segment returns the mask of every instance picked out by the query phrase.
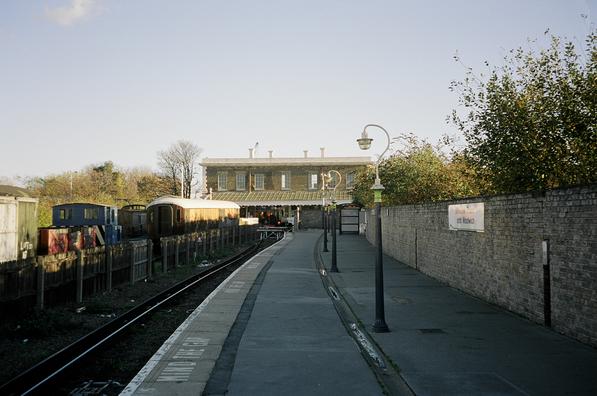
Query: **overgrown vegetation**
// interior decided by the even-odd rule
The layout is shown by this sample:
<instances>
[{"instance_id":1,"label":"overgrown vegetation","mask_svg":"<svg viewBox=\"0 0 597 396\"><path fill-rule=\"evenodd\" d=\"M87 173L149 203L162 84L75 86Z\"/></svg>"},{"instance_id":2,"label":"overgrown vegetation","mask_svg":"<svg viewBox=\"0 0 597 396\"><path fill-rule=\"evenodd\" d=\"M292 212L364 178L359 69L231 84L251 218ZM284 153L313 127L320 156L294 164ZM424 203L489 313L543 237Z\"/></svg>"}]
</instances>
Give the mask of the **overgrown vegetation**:
<instances>
[{"instance_id":1,"label":"overgrown vegetation","mask_svg":"<svg viewBox=\"0 0 597 396\"><path fill-rule=\"evenodd\" d=\"M593 183L597 183L597 33L587 35L584 53L578 53L573 43L552 36L550 48L538 51L520 48L510 51L502 66L493 67L486 63L489 73L476 75L469 67L463 81L451 83L451 90L457 93L464 112L454 111L449 119L462 133L466 143L464 148L458 150L449 138L441 145L433 145L409 135L398 137L401 147L380 164L380 179L385 188L383 196L384 205L412 204L486 194L522 192ZM358 203L371 207L374 167L370 168L358 175L354 196Z\"/></svg>"},{"instance_id":2,"label":"overgrown vegetation","mask_svg":"<svg viewBox=\"0 0 597 396\"><path fill-rule=\"evenodd\" d=\"M585 54L578 54L573 42L565 42L552 36L550 48L538 52L521 48L511 51L502 67L489 67L489 76L486 82L469 70L464 81L452 83L452 87L460 96L460 103L468 111L463 117L453 112L452 119L468 141L463 156L476 170L493 192L504 193L546 189L565 186L593 183L597 181L597 35L593 33L587 36Z\"/></svg>"},{"instance_id":3,"label":"overgrown vegetation","mask_svg":"<svg viewBox=\"0 0 597 396\"><path fill-rule=\"evenodd\" d=\"M110 160L98 165L92 165L82 170L43 177L33 178L26 181L26 186L39 199L38 216L38 226L43 227L51 225L52 217L51 209L54 205L73 202L81 202L113 205L121 207L128 204L146 204L159 196L170 194L179 196L181 192L181 176L183 180L185 198L190 198L192 187L196 186L198 160L201 149L188 141L179 141L165 150L157 153L158 164L160 168L159 173L146 168L121 169Z\"/></svg>"},{"instance_id":4,"label":"overgrown vegetation","mask_svg":"<svg viewBox=\"0 0 597 396\"><path fill-rule=\"evenodd\" d=\"M383 196L384 205L397 205L436 201L479 194L480 186L473 170L463 158L461 154L448 155L445 150L449 147L449 142L435 146L417 138L413 135L400 136L401 147L395 151L389 158L381 162L379 172L381 181L385 188ZM366 206L373 206L373 195L371 188L374 182L374 167L372 166L357 175L357 180L353 194L356 202Z\"/></svg>"}]
</instances>

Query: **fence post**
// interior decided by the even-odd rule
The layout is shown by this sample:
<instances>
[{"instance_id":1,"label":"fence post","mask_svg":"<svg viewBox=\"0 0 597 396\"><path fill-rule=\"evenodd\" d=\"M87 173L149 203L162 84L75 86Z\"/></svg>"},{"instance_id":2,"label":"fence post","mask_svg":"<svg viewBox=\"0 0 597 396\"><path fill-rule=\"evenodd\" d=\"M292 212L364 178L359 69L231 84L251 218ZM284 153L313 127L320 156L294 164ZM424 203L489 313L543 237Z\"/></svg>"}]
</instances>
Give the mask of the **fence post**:
<instances>
[{"instance_id":1,"label":"fence post","mask_svg":"<svg viewBox=\"0 0 597 396\"><path fill-rule=\"evenodd\" d=\"M106 287L108 292L110 292L112 288L112 279L113 257L113 250L111 245L107 245L109 246L106 246L106 257L107 261L106 266L106 283L107 283Z\"/></svg>"},{"instance_id":2,"label":"fence post","mask_svg":"<svg viewBox=\"0 0 597 396\"><path fill-rule=\"evenodd\" d=\"M206 231L204 232L203 233L202 246L203 256L204 258L207 254L207 251L208 235L207 231Z\"/></svg>"},{"instance_id":3,"label":"fence post","mask_svg":"<svg viewBox=\"0 0 597 396\"><path fill-rule=\"evenodd\" d=\"M77 253L76 268L76 303L81 303L83 300L83 268L84 252L80 249Z\"/></svg>"},{"instance_id":4,"label":"fence post","mask_svg":"<svg viewBox=\"0 0 597 396\"><path fill-rule=\"evenodd\" d=\"M135 254L136 252L135 245L131 243L130 243L128 244L127 244L130 251L129 255L130 261L130 273L129 271L130 277L130 285L134 285L135 281Z\"/></svg>"},{"instance_id":5,"label":"fence post","mask_svg":"<svg viewBox=\"0 0 597 396\"><path fill-rule=\"evenodd\" d=\"M45 265L44 267L45 261L42 256L37 256L37 289L36 296L37 308L41 310L44 309L44 302L45 280Z\"/></svg>"},{"instance_id":6,"label":"fence post","mask_svg":"<svg viewBox=\"0 0 597 396\"><path fill-rule=\"evenodd\" d=\"M236 224L232 224L231 229L232 227L232 246L235 246L236 244Z\"/></svg>"},{"instance_id":7,"label":"fence post","mask_svg":"<svg viewBox=\"0 0 597 396\"><path fill-rule=\"evenodd\" d=\"M190 241L190 235L186 235L185 240L186 238L186 258L185 265L190 265L190 248L191 244Z\"/></svg>"},{"instance_id":8,"label":"fence post","mask_svg":"<svg viewBox=\"0 0 597 396\"><path fill-rule=\"evenodd\" d=\"M162 272L165 273L167 272L167 250L168 240L164 238L163 238L159 241L161 241L162 249Z\"/></svg>"},{"instance_id":9,"label":"fence post","mask_svg":"<svg viewBox=\"0 0 597 396\"><path fill-rule=\"evenodd\" d=\"M180 249L179 237L176 237L175 240L175 259L174 264L175 268L179 266L179 247Z\"/></svg>"},{"instance_id":10,"label":"fence post","mask_svg":"<svg viewBox=\"0 0 597 396\"><path fill-rule=\"evenodd\" d=\"M153 243L151 239L148 239L147 242L147 271L146 269L147 275L147 279L151 279L152 278L153 264Z\"/></svg>"}]
</instances>

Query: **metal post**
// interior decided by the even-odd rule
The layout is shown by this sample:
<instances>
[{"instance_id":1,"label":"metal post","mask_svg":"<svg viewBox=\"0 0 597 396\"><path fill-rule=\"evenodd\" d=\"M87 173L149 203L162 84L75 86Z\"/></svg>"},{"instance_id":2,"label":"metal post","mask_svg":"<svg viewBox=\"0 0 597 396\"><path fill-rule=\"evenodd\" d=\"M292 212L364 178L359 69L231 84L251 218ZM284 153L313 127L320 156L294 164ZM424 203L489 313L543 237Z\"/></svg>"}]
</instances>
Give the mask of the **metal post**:
<instances>
[{"instance_id":1,"label":"metal post","mask_svg":"<svg viewBox=\"0 0 597 396\"><path fill-rule=\"evenodd\" d=\"M324 228L324 243L323 252L329 252L327 244L328 244L328 239L327 234L328 232L327 227L328 229L327 213L327 209L324 208L324 222L323 220Z\"/></svg>"},{"instance_id":2,"label":"metal post","mask_svg":"<svg viewBox=\"0 0 597 396\"><path fill-rule=\"evenodd\" d=\"M336 232L336 207L335 202L332 205L331 219L332 245L332 263L331 267L330 272L339 272L337 266L337 255Z\"/></svg>"},{"instance_id":3,"label":"metal post","mask_svg":"<svg viewBox=\"0 0 597 396\"><path fill-rule=\"evenodd\" d=\"M166 238L162 238L164 239L161 239L162 247L162 272L165 273L167 272L167 260L168 248L167 250L168 241Z\"/></svg>"},{"instance_id":4,"label":"metal post","mask_svg":"<svg viewBox=\"0 0 597 396\"><path fill-rule=\"evenodd\" d=\"M190 245L191 247L190 240L190 236L187 235L185 238L186 238L186 250L185 265L190 265Z\"/></svg>"},{"instance_id":5,"label":"metal post","mask_svg":"<svg viewBox=\"0 0 597 396\"><path fill-rule=\"evenodd\" d=\"M151 239L148 239L147 242L147 272L146 270L147 275L147 279L151 279L152 278L153 264L153 244Z\"/></svg>"},{"instance_id":6,"label":"metal post","mask_svg":"<svg viewBox=\"0 0 597 396\"><path fill-rule=\"evenodd\" d=\"M551 327L551 296L550 263L550 259L549 240L542 240L542 250L543 272L543 282L544 290L543 288L544 296L544 325L547 327Z\"/></svg>"},{"instance_id":7,"label":"metal post","mask_svg":"<svg viewBox=\"0 0 597 396\"><path fill-rule=\"evenodd\" d=\"M175 254L174 265L176 269L179 265L179 256L180 244L179 237L176 237L175 240L175 245L174 252Z\"/></svg>"},{"instance_id":8,"label":"metal post","mask_svg":"<svg viewBox=\"0 0 597 396\"><path fill-rule=\"evenodd\" d=\"M81 303L83 300L83 263L84 255L83 251L79 250L76 254L77 254L76 267L76 303Z\"/></svg>"},{"instance_id":9,"label":"metal post","mask_svg":"<svg viewBox=\"0 0 597 396\"><path fill-rule=\"evenodd\" d=\"M373 331L379 333L390 332L385 320L384 298L383 281L383 257L382 238L381 215L381 190L375 191L376 197L375 211L376 213L376 226L375 243L377 251L376 254L375 271L376 313L375 321L373 325ZM377 198L377 194L379 191L379 201Z\"/></svg>"},{"instance_id":10,"label":"metal post","mask_svg":"<svg viewBox=\"0 0 597 396\"><path fill-rule=\"evenodd\" d=\"M112 277L113 257L113 253L112 246L106 246L106 261L107 259L106 268L106 288L108 292L110 292L112 288Z\"/></svg>"},{"instance_id":11,"label":"metal post","mask_svg":"<svg viewBox=\"0 0 597 396\"><path fill-rule=\"evenodd\" d=\"M134 285L135 281L135 245L131 243L128 244L128 245L130 253L130 285Z\"/></svg>"},{"instance_id":12,"label":"metal post","mask_svg":"<svg viewBox=\"0 0 597 396\"><path fill-rule=\"evenodd\" d=\"M45 268L44 264L45 260L40 256L38 256L37 261L37 290L36 294L37 306L38 309L44 309L44 302L45 280Z\"/></svg>"}]
</instances>

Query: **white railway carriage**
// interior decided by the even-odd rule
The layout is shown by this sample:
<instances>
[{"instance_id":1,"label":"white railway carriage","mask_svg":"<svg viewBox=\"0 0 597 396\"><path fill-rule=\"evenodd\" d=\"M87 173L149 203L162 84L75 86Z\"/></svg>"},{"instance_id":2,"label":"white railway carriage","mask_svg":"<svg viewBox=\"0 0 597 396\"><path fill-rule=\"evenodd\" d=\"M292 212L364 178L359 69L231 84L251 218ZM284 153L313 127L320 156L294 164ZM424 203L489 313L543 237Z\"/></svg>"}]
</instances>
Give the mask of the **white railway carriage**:
<instances>
[{"instance_id":1,"label":"white railway carriage","mask_svg":"<svg viewBox=\"0 0 597 396\"><path fill-rule=\"evenodd\" d=\"M147 207L147 231L153 240L157 240L161 237L203 231L209 228L217 227L220 222L229 222L238 219L240 208L236 203L227 201L195 199L188 199L171 196L163 196L151 202Z\"/></svg>"}]
</instances>

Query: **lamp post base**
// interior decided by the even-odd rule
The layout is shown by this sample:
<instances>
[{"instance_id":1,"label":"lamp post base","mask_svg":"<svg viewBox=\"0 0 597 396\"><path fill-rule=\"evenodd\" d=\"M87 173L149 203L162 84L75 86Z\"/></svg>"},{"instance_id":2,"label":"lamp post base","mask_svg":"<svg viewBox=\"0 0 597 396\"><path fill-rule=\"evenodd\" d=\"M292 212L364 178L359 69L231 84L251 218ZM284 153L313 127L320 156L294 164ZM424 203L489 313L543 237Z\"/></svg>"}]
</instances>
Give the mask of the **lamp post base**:
<instances>
[{"instance_id":1,"label":"lamp post base","mask_svg":"<svg viewBox=\"0 0 597 396\"><path fill-rule=\"evenodd\" d=\"M378 333L385 333L390 331L387 325L383 319L376 319L372 327L373 332Z\"/></svg>"}]
</instances>

